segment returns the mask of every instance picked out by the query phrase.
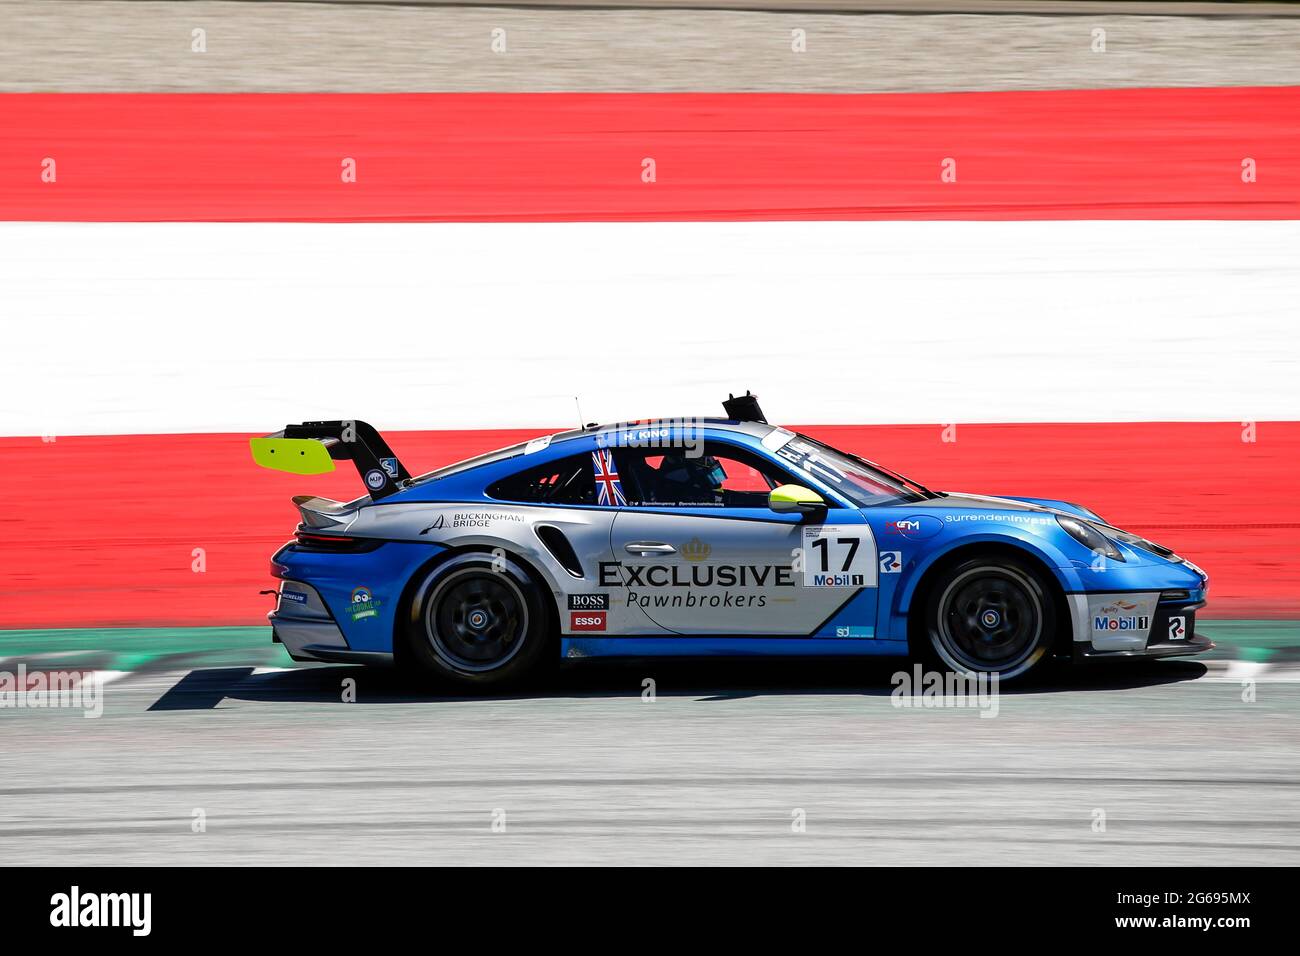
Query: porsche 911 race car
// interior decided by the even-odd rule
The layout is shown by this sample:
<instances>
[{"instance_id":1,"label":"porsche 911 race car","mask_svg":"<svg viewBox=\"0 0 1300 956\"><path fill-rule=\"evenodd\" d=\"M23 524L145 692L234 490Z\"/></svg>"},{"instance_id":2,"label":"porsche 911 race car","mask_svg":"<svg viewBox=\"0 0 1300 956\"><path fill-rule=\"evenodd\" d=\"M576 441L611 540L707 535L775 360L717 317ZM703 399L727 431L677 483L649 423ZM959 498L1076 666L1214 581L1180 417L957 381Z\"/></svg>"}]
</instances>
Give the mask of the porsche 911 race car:
<instances>
[{"instance_id":1,"label":"porsche 911 race car","mask_svg":"<svg viewBox=\"0 0 1300 956\"><path fill-rule=\"evenodd\" d=\"M295 660L400 664L464 685L499 686L519 681L551 660L612 657L922 655L948 670L1016 678L1051 660L1184 656L1213 646L1194 632L1195 612L1206 603L1207 575L1164 547L1113 527L1084 507L1062 501L932 491L879 465L767 422L753 395L724 401L725 418L656 420L581 427L499 450L413 477L374 428L361 421L306 422L251 442L255 462L303 475L331 471L337 459L355 463L369 494L347 503L311 496L294 497L301 519L295 538L271 558L279 585L272 634Z\"/></svg>"}]
</instances>

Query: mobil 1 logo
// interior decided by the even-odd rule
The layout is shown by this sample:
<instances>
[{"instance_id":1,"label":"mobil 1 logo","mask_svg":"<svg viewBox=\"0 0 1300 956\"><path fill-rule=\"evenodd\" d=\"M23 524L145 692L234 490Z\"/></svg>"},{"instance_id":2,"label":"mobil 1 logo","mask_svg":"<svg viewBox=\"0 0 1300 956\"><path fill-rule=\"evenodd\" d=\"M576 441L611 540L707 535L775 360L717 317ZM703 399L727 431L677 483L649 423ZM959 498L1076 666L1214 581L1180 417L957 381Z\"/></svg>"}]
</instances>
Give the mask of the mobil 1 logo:
<instances>
[{"instance_id":1,"label":"mobil 1 logo","mask_svg":"<svg viewBox=\"0 0 1300 956\"><path fill-rule=\"evenodd\" d=\"M873 587L877 585L878 561L875 542L867 525L812 525L803 528L804 587L821 587L850 588Z\"/></svg>"}]
</instances>

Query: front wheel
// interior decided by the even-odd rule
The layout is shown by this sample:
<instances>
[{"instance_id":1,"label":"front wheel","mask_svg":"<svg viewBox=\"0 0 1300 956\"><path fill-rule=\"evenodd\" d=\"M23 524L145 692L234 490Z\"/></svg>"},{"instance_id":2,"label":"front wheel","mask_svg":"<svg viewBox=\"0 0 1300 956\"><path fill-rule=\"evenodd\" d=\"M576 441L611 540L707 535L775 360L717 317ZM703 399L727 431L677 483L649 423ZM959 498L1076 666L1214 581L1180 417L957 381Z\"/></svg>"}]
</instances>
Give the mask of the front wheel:
<instances>
[{"instance_id":1,"label":"front wheel","mask_svg":"<svg viewBox=\"0 0 1300 956\"><path fill-rule=\"evenodd\" d=\"M943 665L959 673L997 673L1002 681L1026 675L1049 657L1056 624L1055 607L1047 587L1036 572L1018 561L999 557L971 559L953 568L929 589L925 612L926 632L930 649Z\"/></svg>"},{"instance_id":2,"label":"front wheel","mask_svg":"<svg viewBox=\"0 0 1300 956\"><path fill-rule=\"evenodd\" d=\"M550 623L543 601L543 592L525 569L508 560L500 561L480 553L461 554L429 572L414 593L408 622L407 647L416 664L427 674L461 686L498 689L514 685L538 671L550 648Z\"/></svg>"}]
</instances>

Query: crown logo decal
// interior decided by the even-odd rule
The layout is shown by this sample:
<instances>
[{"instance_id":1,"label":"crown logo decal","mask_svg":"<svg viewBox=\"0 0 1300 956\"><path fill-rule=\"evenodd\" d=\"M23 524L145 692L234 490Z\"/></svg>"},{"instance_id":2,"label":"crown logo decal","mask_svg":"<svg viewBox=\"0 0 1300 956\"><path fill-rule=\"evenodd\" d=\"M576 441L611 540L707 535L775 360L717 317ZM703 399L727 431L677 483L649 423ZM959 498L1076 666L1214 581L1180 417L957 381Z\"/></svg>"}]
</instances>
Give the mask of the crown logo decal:
<instances>
[{"instance_id":1,"label":"crown logo decal","mask_svg":"<svg viewBox=\"0 0 1300 956\"><path fill-rule=\"evenodd\" d=\"M694 537L682 547L681 552L683 558L688 561L693 562L700 562L706 560L711 553L711 546L701 541L698 537Z\"/></svg>"}]
</instances>

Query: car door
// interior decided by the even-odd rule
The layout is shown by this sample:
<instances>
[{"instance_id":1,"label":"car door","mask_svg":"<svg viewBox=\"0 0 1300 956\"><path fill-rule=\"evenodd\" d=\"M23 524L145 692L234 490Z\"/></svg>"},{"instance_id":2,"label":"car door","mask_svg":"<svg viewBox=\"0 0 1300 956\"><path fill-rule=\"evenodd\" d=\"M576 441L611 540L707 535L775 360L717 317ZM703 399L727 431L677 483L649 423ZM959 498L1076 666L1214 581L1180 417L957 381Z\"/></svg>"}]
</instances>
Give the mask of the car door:
<instances>
[{"instance_id":1,"label":"car door","mask_svg":"<svg viewBox=\"0 0 1300 956\"><path fill-rule=\"evenodd\" d=\"M524 467L490 484L485 493L489 499L512 503L513 513L531 533L519 535L524 554L549 573L562 634L598 636L644 633L651 624L642 612L626 605L597 584L597 573L611 560L610 539L615 509L621 494L606 451L585 450ZM459 540L472 544L481 543L463 533ZM466 509L465 518L474 519L475 513Z\"/></svg>"},{"instance_id":2,"label":"car door","mask_svg":"<svg viewBox=\"0 0 1300 956\"><path fill-rule=\"evenodd\" d=\"M775 462L737 444L707 440L693 460L680 449L620 449L617 453L627 503L615 516L611 537L614 560L602 569L602 585L620 588L629 610L639 608L661 631L685 635L819 635L851 600L876 587L876 544L860 511L833 503L820 520L810 521L806 515L776 513L767 506L767 494L776 484L803 483ZM861 607L863 625L874 625L875 607Z\"/></svg>"}]
</instances>

